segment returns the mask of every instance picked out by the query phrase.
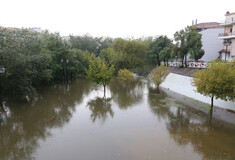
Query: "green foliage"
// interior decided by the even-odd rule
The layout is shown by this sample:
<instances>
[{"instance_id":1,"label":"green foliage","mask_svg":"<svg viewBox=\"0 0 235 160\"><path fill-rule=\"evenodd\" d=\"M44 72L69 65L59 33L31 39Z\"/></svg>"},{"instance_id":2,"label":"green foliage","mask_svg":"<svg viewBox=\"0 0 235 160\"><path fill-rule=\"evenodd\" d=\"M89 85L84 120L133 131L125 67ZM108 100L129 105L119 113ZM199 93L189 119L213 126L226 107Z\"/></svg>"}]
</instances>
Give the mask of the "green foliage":
<instances>
[{"instance_id":1,"label":"green foliage","mask_svg":"<svg viewBox=\"0 0 235 160\"><path fill-rule=\"evenodd\" d=\"M147 36L149 37L144 37L137 39L137 41L142 42L146 44L147 48L149 48L150 44L154 41L154 37L152 36Z\"/></svg>"},{"instance_id":2,"label":"green foliage","mask_svg":"<svg viewBox=\"0 0 235 160\"><path fill-rule=\"evenodd\" d=\"M151 77L151 78L155 84L155 85L159 86L165 79L168 73L169 73L168 68L169 67L165 66L162 65L158 67L152 72Z\"/></svg>"},{"instance_id":3,"label":"green foliage","mask_svg":"<svg viewBox=\"0 0 235 160\"><path fill-rule=\"evenodd\" d=\"M105 49L111 47L113 40L112 38L106 37L107 38L101 37L93 37L87 34L83 36L76 36L70 35L70 37L69 41L71 45L71 48L74 48L79 49L83 51L87 51L93 53L98 57L102 49Z\"/></svg>"},{"instance_id":4,"label":"green foliage","mask_svg":"<svg viewBox=\"0 0 235 160\"><path fill-rule=\"evenodd\" d=\"M3 75L1 75L1 94L10 93L16 95L26 96L32 97L35 92L35 86L42 82L52 80L52 71L49 66L52 60L52 58L50 54L47 50L42 47L42 42L41 42L38 34L34 32L27 30L23 29L19 30L12 29L8 29L1 27L0 30L0 64L6 68L6 73Z\"/></svg>"},{"instance_id":5,"label":"green foliage","mask_svg":"<svg viewBox=\"0 0 235 160\"><path fill-rule=\"evenodd\" d=\"M148 51L147 58L148 56L148 61L152 64L156 64L160 66L160 62L163 61L168 61L171 57L171 51L168 50L171 49L172 43L172 41L166 36L161 36L157 38L150 44ZM169 49L164 49L167 47Z\"/></svg>"},{"instance_id":6,"label":"green foliage","mask_svg":"<svg viewBox=\"0 0 235 160\"><path fill-rule=\"evenodd\" d=\"M65 41L64 42L58 33L53 34L53 33L46 32L41 35L40 36L40 40L42 44L42 46L41 47L50 54L52 58L52 62L50 63L50 67L52 71L52 74L53 80L58 81L59 81L63 80L63 76L62 74L63 68L63 64L60 63L61 59L71 59L69 56L70 48L69 44ZM69 74L69 71L68 72Z\"/></svg>"},{"instance_id":7,"label":"green foliage","mask_svg":"<svg viewBox=\"0 0 235 160\"><path fill-rule=\"evenodd\" d=\"M118 74L117 79L121 82L130 82L134 81L133 72L130 71L126 69L122 69L118 71Z\"/></svg>"},{"instance_id":8,"label":"green foliage","mask_svg":"<svg viewBox=\"0 0 235 160\"><path fill-rule=\"evenodd\" d=\"M192 58L196 60L200 59L204 54L204 50L202 48L201 34L200 34L197 32L195 27L190 27L188 33L188 44L189 48L188 53L190 54L190 58Z\"/></svg>"},{"instance_id":9,"label":"green foliage","mask_svg":"<svg viewBox=\"0 0 235 160\"><path fill-rule=\"evenodd\" d=\"M104 87L105 90L105 87L111 80L113 76L114 70L114 65L112 65L109 67L103 60L102 62L100 58L95 58L97 57L93 54L92 54L89 59L89 68L90 69L86 70L87 76L87 78L94 82L98 84L102 84Z\"/></svg>"},{"instance_id":10,"label":"green foliage","mask_svg":"<svg viewBox=\"0 0 235 160\"><path fill-rule=\"evenodd\" d=\"M108 64L114 64L115 62L115 57L116 59L115 55L116 56L114 49L113 51L113 48L109 48L101 50L100 57L100 58L105 60Z\"/></svg>"},{"instance_id":11,"label":"green foliage","mask_svg":"<svg viewBox=\"0 0 235 160\"><path fill-rule=\"evenodd\" d=\"M131 41L129 41L121 39L116 39L118 40L115 40L112 46L114 53L112 56L111 61L115 66L117 71L120 69L128 68L127 69L138 67L143 65L145 60L145 56L147 52L147 47L145 43L133 40Z\"/></svg>"},{"instance_id":12,"label":"green foliage","mask_svg":"<svg viewBox=\"0 0 235 160\"><path fill-rule=\"evenodd\" d=\"M197 89L196 91L202 95L212 97L212 102L214 96L217 100L219 98L223 100L234 100L235 98L235 68L234 61L232 62L221 62L217 61L212 63L211 63L208 68L200 71L196 72L193 78L192 85L196 87Z\"/></svg>"},{"instance_id":13,"label":"green foliage","mask_svg":"<svg viewBox=\"0 0 235 160\"><path fill-rule=\"evenodd\" d=\"M170 44L164 48L159 52L159 56L160 60L164 62L164 64L165 66L167 62L168 64L168 62L173 56L173 49L174 45L172 44L171 46Z\"/></svg>"},{"instance_id":14,"label":"green foliage","mask_svg":"<svg viewBox=\"0 0 235 160\"><path fill-rule=\"evenodd\" d=\"M196 60L200 59L204 54L204 51L200 48L202 48L201 36L197 31L196 33L196 28L193 26L188 26L183 30L178 31L174 34L175 42L176 40L176 45L178 48L178 58L179 56L182 60L182 64L183 66L183 61L185 58L185 65L187 64L187 60L186 58L187 54L190 54L190 58L194 58Z\"/></svg>"},{"instance_id":15,"label":"green foliage","mask_svg":"<svg viewBox=\"0 0 235 160\"><path fill-rule=\"evenodd\" d=\"M6 67L6 73L1 75L0 80L0 91L2 95L11 94L15 96L29 97L33 97L36 92L36 87L50 83L54 81L62 81L63 79L64 70L66 67L66 77L86 76L85 69L88 68L88 58L91 54L88 52L84 52L80 50L70 49L70 46L68 42L62 40L61 36L57 33L53 33L45 32L40 34L36 32L30 30L24 29L11 29L0 27L0 66ZM68 59L70 63L61 63L60 59Z\"/></svg>"}]
</instances>

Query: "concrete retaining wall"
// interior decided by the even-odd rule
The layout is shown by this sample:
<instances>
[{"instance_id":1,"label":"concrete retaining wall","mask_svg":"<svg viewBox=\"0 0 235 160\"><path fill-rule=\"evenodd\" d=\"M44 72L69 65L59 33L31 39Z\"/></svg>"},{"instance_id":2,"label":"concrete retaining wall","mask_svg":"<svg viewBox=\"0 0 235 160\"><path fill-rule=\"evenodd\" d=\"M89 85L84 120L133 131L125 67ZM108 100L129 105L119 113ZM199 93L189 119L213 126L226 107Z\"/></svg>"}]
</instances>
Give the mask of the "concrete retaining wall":
<instances>
[{"instance_id":1,"label":"concrete retaining wall","mask_svg":"<svg viewBox=\"0 0 235 160\"><path fill-rule=\"evenodd\" d=\"M195 92L196 88L191 85L192 77L189 77L177 74L171 73L166 77L165 81L160 85L160 86L168 89L175 92L183 95L197 100L202 102L210 104L211 103L211 99L210 97L206 97L200 94ZM235 111L235 102L221 100L219 99L214 99L214 105L221 108L228 109Z\"/></svg>"}]
</instances>

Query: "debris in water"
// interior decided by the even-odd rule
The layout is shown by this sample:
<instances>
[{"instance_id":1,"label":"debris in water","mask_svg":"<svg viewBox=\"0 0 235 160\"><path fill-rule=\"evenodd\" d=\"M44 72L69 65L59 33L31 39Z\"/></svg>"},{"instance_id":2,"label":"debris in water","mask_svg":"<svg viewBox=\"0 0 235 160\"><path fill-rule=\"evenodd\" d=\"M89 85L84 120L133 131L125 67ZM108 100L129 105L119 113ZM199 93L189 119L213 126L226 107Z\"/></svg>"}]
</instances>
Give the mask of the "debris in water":
<instances>
[{"instance_id":1,"label":"debris in water","mask_svg":"<svg viewBox=\"0 0 235 160\"><path fill-rule=\"evenodd\" d=\"M52 121L55 117L55 114L54 116L48 119L47 122L48 123Z\"/></svg>"}]
</instances>

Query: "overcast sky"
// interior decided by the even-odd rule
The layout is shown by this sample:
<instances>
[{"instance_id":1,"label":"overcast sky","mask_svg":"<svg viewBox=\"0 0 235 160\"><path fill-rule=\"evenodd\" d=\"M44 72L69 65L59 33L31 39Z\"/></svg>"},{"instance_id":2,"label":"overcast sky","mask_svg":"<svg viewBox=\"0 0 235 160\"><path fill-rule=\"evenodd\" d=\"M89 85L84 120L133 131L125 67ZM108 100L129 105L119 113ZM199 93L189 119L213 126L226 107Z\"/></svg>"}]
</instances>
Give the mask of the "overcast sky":
<instances>
[{"instance_id":1,"label":"overcast sky","mask_svg":"<svg viewBox=\"0 0 235 160\"><path fill-rule=\"evenodd\" d=\"M0 26L9 27L22 27L26 28L31 27L40 27L43 29L47 29L52 32L59 32L63 37L70 34L77 35L81 35L88 33L94 36L100 36L121 37L125 38L130 37L152 36L161 35L166 35L172 38L175 32L187 26L192 24L192 20L198 19L198 23L205 22L223 22L225 18L224 15L226 11L235 12L235 0L36 0L0 0Z\"/></svg>"}]
</instances>

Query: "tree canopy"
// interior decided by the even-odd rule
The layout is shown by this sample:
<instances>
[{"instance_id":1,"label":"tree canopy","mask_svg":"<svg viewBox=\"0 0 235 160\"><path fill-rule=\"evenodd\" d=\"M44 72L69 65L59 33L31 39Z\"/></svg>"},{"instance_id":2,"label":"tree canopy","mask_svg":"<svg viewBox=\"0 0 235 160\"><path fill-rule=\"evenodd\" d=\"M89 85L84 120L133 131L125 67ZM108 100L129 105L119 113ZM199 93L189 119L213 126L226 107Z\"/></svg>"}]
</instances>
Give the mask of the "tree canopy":
<instances>
[{"instance_id":1,"label":"tree canopy","mask_svg":"<svg viewBox=\"0 0 235 160\"><path fill-rule=\"evenodd\" d=\"M187 55L190 54L190 58L194 58L196 60L200 59L204 54L204 50L202 50L202 47L201 36L197 31L196 33L196 28L193 26L187 26L186 28L176 32L174 35L174 38L176 42L176 46L178 47L178 57L181 58L182 62L182 66L185 59L185 66L187 66Z\"/></svg>"},{"instance_id":2,"label":"tree canopy","mask_svg":"<svg viewBox=\"0 0 235 160\"><path fill-rule=\"evenodd\" d=\"M91 81L96 83L99 84L103 85L104 89L104 96L105 94L106 85L110 82L113 76L114 72L114 65L111 65L110 68L106 62L101 60L100 58L95 58L97 57L93 54L92 54L89 59L89 67L86 71L87 75L87 78L91 80Z\"/></svg>"},{"instance_id":3,"label":"tree canopy","mask_svg":"<svg viewBox=\"0 0 235 160\"><path fill-rule=\"evenodd\" d=\"M212 63L211 63L208 68L200 71L196 72L193 78L192 85L196 87L196 91L202 95L211 97L211 109L213 106L213 98L217 99L219 98L226 101L229 100L234 100L235 98L235 61L231 62L222 62L216 61Z\"/></svg>"},{"instance_id":4,"label":"tree canopy","mask_svg":"<svg viewBox=\"0 0 235 160\"><path fill-rule=\"evenodd\" d=\"M158 87L165 79L168 73L169 73L168 68L167 66L159 65L161 66L157 66L157 67L151 74L151 78L156 86Z\"/></svg>"},{"instance_id":5,"label":"tree canopy","mask_svg":"<svg viewBox=\"0 0 235 160\"><path fill-rule=\"evenodd\" d=\"M66 41L62 40L62 37L57 33L50 33L46 31L42 33L35 32L27 29L11 29L0 27L0 66L2 66L6 69L6 73L0 75L0 91L2 95L10 94L16 96L28 97L32 97L35 95L37 86L45 85L55 81L62 81L65 73L65 68L67 71L65 77L70 77L85 76L85 70L88 66L88 56L90 56L90 52L84 52L80 50L70 48L70 44ZM64 59L63 63L61 63L61 59ZM69 63L64 62L68 59Z\"/></svg>"},{"instance_id":6,"label":"tree canopy","mask_svg":"<svg viewBox=\"0 0 235 160\"><path fill-rule=\"evenodd\" d=\"M163 62L168 61L171 57L171 51L170 46L172 45L172 41L166 36L158 36L150 45L148 51L147 58L148 56L148 61L153 64L158 64L156 65L160 66L162 60ZM164 49L167 47L169 49Z\"/></svg>"}]
</instances>

